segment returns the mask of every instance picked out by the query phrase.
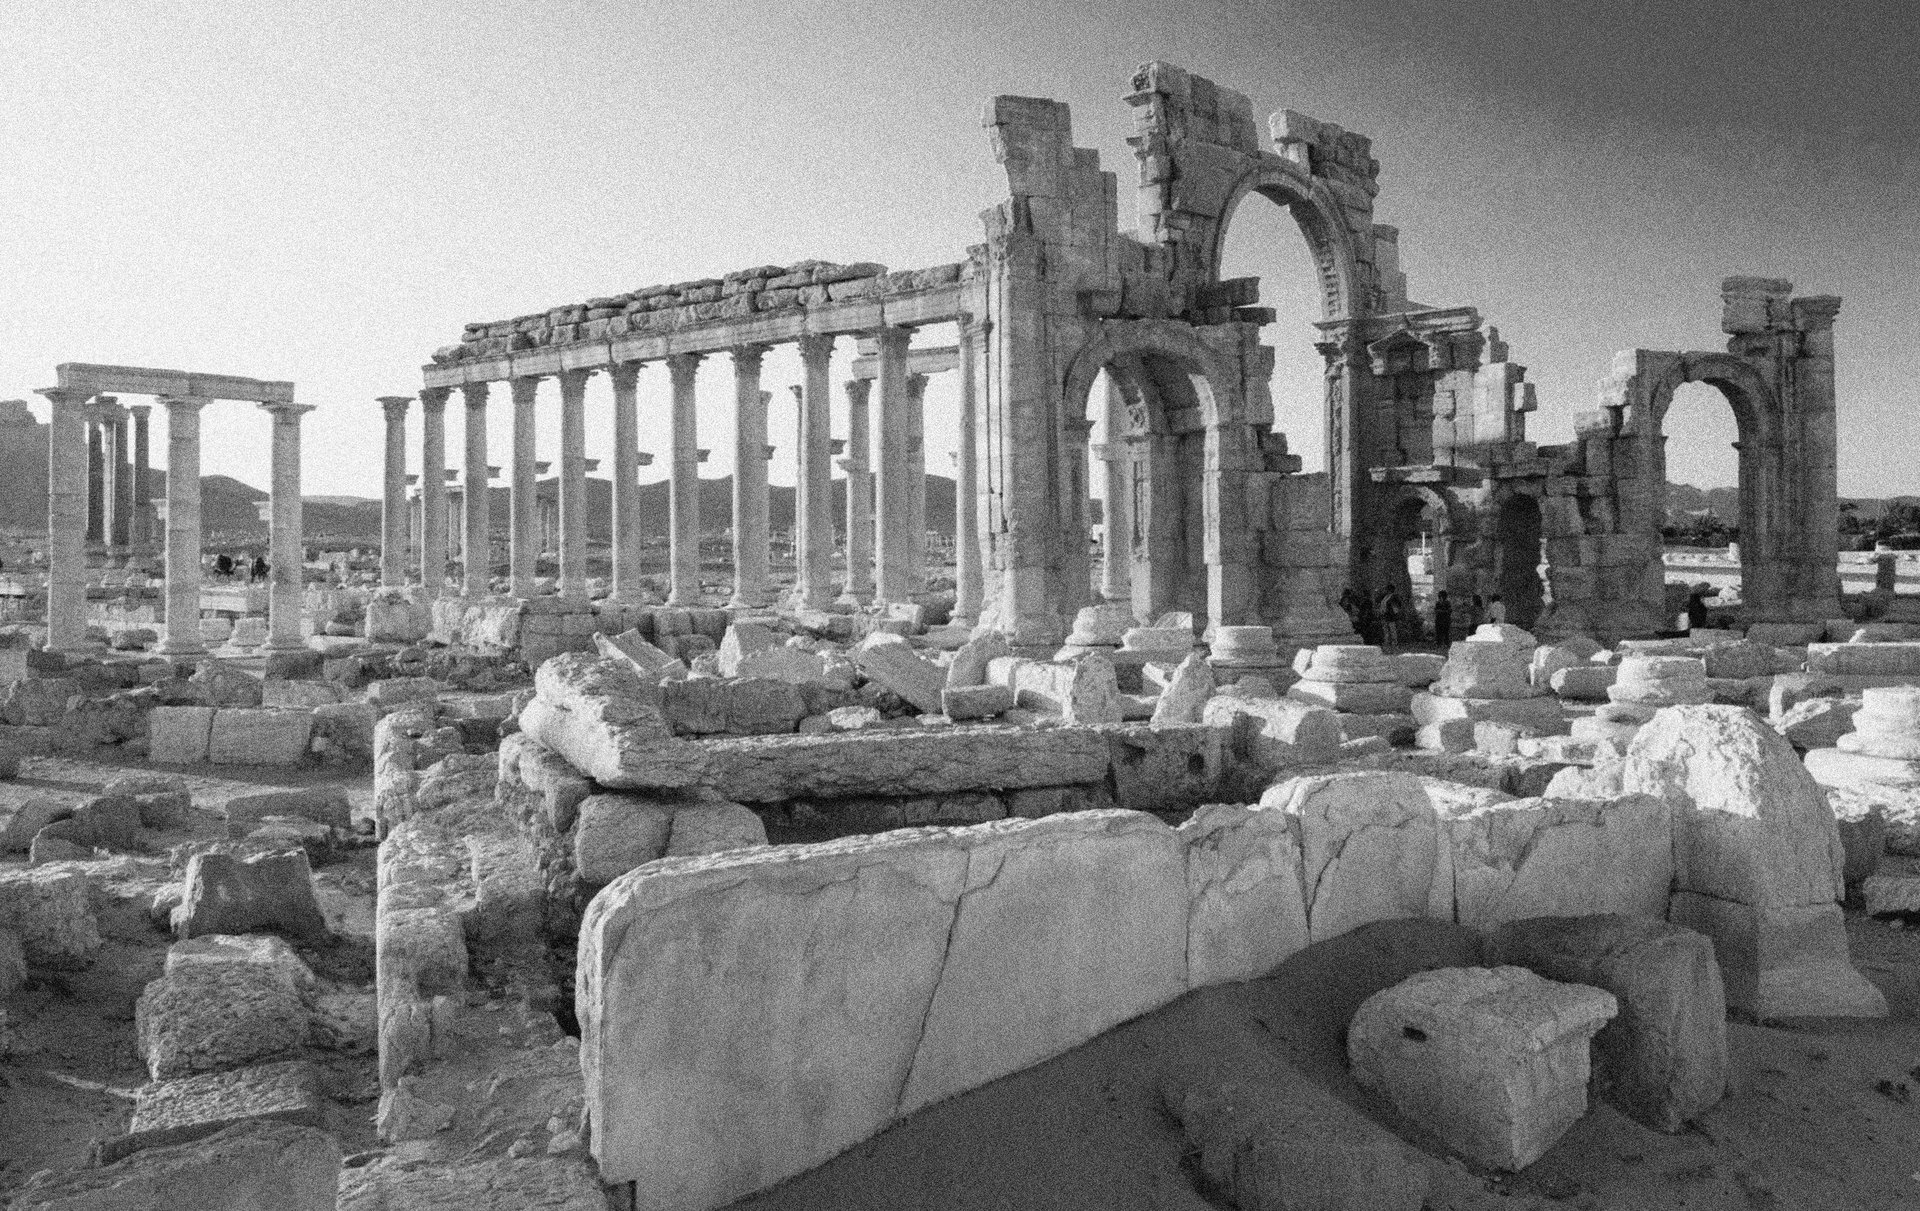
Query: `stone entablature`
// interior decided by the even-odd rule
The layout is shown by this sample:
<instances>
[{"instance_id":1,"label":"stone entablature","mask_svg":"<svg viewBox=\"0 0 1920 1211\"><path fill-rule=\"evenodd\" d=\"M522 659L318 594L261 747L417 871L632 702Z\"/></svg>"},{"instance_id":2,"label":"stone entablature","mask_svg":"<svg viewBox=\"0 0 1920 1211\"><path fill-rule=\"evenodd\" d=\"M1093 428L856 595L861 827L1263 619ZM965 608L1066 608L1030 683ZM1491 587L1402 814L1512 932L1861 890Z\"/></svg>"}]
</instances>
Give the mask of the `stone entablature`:
<instances>
[{"instance_id":1,"label":"stone entablature","mask_svg":"<svg viewBox=\"0 0 1920 1211\"><path fill-rule=\"evenodd\" d=\"M83 395L114 393L266 403L292 403L295 385L289 381L269 381L243 377L126 366L80 363L63 363L56 366L57 388Z\"/></svg>"},{"instance_id":2,"label":"stone entablature","mask_svg":"<svg viewBox=\"0 0 1920 1211\"><path fill-rule=\"evenodd\" d=\"M919 326L956 320L963 309L960 283L970 277L966 262L889 273L879 264L836 265L823 262L804 262L787 268L770 267L602 298L503 321L468 324L460 344L437 350L425 372L428 387L537 375L635 361L658 360L673 354L718 352L749 344L781 343L809 335L863 334L884 327Z\"/></svg>"}]
</instances>

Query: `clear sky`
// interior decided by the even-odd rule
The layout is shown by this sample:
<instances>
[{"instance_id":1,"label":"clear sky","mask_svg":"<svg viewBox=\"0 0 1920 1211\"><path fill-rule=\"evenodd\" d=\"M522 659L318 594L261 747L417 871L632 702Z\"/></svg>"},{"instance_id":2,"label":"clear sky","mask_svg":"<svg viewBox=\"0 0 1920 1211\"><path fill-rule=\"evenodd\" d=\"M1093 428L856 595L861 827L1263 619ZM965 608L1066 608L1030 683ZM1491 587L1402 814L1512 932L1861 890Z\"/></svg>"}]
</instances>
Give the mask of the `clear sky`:
<instances>
[{"instance_id":1,"label":"clear sky","mask_svg":"<svg viewBox=\"0 0 1920 1211\"><path fill-rule=\"evenodd\" d=\"M1250 95L1257 114L1288 107L1369 135L1383 167L1377 219L1398 225L1414 299L1481 308L1540 386L1537 440L1564 441L1616 348L1720 349L1718 280L1731 272L1787 277L1804 293L1838 294L1841 491L1854 496L1920 492L1920 390L1911 371L1920 242L1920 4L1905 0L1813 4L1758 0L1455 0L1449 3L1078 0L821 0L392 3L10 0L0 28L0 143L10 166L0 193L0 398L29 397L61 361L113 362L293 379L308 403L307 493L378 495L381 422L374 396L417 392L425 358L472 322L763 263L874 260L898 269L958 260L982 235L977 215L1005 191L978 118L994 93L1047 96L1071 103L1077 139L1120 176L1124 227L1135 177L1124 92L1137 63L1164 58ZM1231 268L1268 276L1280 425L1312 468L1322 463L1310 271L1303 244L1277 209L1246 207L1229 238ZM1707 393L1671 415L1674 478L1708 487L1734 482L1731 412ZM267 417L241 404L208 412L205 469L266 485ZM702 371L701 444L714 450L707 476L731 471L728 368L715 358ZM791 483L795 356L770 356L776 482ZM643 447L664 452L665 371L642 376ZM951 382L929 390L929 468L946 471ZM610 389L600 377L589 391L589 455L609 455ZM545 386L541 456L558 449L557 394ZM489 424L495 463L506 461L505 392Z\"/></svg>"}]
</instances>

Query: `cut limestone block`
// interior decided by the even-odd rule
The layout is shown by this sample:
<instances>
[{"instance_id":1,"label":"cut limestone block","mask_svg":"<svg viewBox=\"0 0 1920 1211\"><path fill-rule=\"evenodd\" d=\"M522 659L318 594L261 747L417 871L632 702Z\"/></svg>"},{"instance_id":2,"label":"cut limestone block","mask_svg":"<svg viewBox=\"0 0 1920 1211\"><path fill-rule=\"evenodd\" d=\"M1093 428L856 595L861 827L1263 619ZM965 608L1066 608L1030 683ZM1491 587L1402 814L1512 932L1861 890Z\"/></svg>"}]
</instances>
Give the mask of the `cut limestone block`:
<instances>
[{"instance_id":1,"label":"cut limestone block","mask_svg":"<svg viewBox=\"0 0 1920 1211\"><path fill-rule=\"evenodd\" d=\"M1420 973L1362 1003L1348 1027L1348 1052L1353 1075L1359 1085L1384 1095L1395 1107L1473 1162L1499 1169L1520 1171L1538 1159L1586 1112L1590 1039L1618 1012L1616 997L1595 987L1549 982L1517 966L1493 968L1450 968Z\"/></svg>"},{"instance_id":2,"label":"cut limestone block","mask_svg":"<svg viewBox=\"0 0 1920 1211\"><path fill-rule=\"evenodd\" d=\"M1506 921L1535 917L1618 913L1659 920L1665 917L1672 874L1672 822L1667 802L1647 795L1635 794L1609 800L1533 798L1484 805L1445 818L1444 827L1452 864L1456 920L1482 930Z\"/></svg>"},{"instance_id":3,"label":"cut limestone block","mask_svg":"<svg viewBox=\"0 0 1920 1211\"><path fill-rule=\"evenodd\" d=\"M1920 877L1908 875L1875 875L1863 881L1861 889L1865 912L1874 916L1898 914L1903 915L1920 914Z\"/></svg>"},{"instance_id":4,"label":"cut limestone block","mask_svg":"<svg viewBox=\"0 0 1920 1211\"><path fill-rule=\"evenodd\" d=\"M659 709L659 688L645 684L630 666L582 653L564 653L541 664L535 678L536 695L520 713L520 729L537 742L567 759L582 774L610 789L676 788L697 782L705 770L705 746L673 737Z\"/></svg>"},{"instance_id":5,"label":"cut limestone block","mask_svg":"<svg viewBox=\"0 0 1920 1211\"><path fill-rule=\"evenodd\" d=\"M1303 680L1322 684L1365 683L1402 684L1400 666L1375 645L1322 645L1312 649L1303 649L1295 658L1295 670Z\"/></svg>"},{"instance_id":6,"label":"cut limestone block","mask_svg":"<svg viewBox=\"0 0 1920 1211\"><path fill-rule=\"evenodd\" d=\"M1847 699L1815 698L1796 703L1772 724L1796 749L1807 750L1835 747L1842 737L1853 730L1855 716L1861 705L1859 701Z\"/></svg>"},{"instance_id":7,"label":"cut limestone block","mask_svg":"<svg viewBox=\"0 0 1920 1211\"><path fill-rule=\"evenodd\" d=\"M1730 1007L1764 1018L1830 1013L1852 1016L1885 1014L1884 997L1850 966L1838 903L1844 892L1845 849L1829 801L1783 737L1745 708L1708 705L1664 709L1634 737L1621 778L1625 790L1663 797L1674 806L1675 889L1668 919L1713 938Z\"/></svg>"},{"instance_id":8,"label":"cut limestone block","mask_svg":"<svg viewBox=\"0 0 1920 1211\"><path fill-rule=\"evenodd\" d=\"M1891 829L1887 805L1879 796L1861 793L1855 788L1827 788L1827 797L1836 817L1844 852L1843 882L1850 893L1856 890L1863 881L1877 874L1883 857L1887 851Z\"/></svg>"},{"instance_id":9,"label":"cut limestone block","mask_svg":"<svg viewBox=\"0 0 1920 1211\"><path fill-rule=\"evenodd\" d=\"M1067 723L1100 724L1121 722L1124 714L1114 666L1106 656L1096 653L1077 658L1070 663L1021 660L995 661L989 668L989 680L1006 684L1014 690L1018 707L1058 716Z\"/></svg>"},{"instance_id":10,"label":"cut limestone block","mask_svg":"<svg viewBox=\"0 0 1920 1211\"><path fill-rule=\"evenodd\" d=\"M137 1044L155 1082L197 1073L237 1067L294 1052L307 1042L310 1015L297 994L273 970L244 964L211 964L187 966L148 984L135 1006Z\"/></svg>"},{"instance_id":11,"label":"cut limestone block","mask_svg":"<svg viewBox=\"0 0 1920 1211\"><path fill-rule=\"evenodd\" d=\"M202 764L207 760L214 709L210 707L188 706L161 706L148 711L149 760L158 764Z\"/></svg>"},{"instance_id":12,"label":"cut limestone block","mask_svg":"<svg viewBox=\"0 0 1920 1211\"><path fill-rule=\"evenodd\" d=\"M102 1142L97 1162L106 1165L143 1149L191 1142L243 1122L268 1120L323 1127L326 1103L319 1093L319 1072L308 1061L285 1061L149 1084L138 1092L135 1112L126 1135Z\"/></svg>"},{"instance_id":13,"label":"cut limestone block","mask_svg":"<svg viewBox=\"0 0 1920 1211\"><path fill-rule=\"evenodd\" d=\"M1557 700L1550 695L1524 698L1490 699L1445 696L1431 693L1415 693L1410 704L1411 713L1422 727L1454 720L1488 720L1508 722L1530 727L1541 734L1560 734L1567 732L1567 724Z\"/></svg>"},{"instance_id":14,"label":"cut limestone block","mask_svg":"<svg viewBox=\"0 0 1920 1211\"><path fill-rule=\"evenodd\" d=\"M327 826L345 831L352 828L350 803L344 791L316 789L274 791L238 796L225 802L225 814L231 824L252 824L271 816L298 816Z\"/></svg>"},{"instance_id":15,"label":"cut limestone block","mask_svg":"<svg viewBox=\"0 0 1920 1211\"><path fill-rule=\"evenodd\" d=\"M941 691L941 711L952 720L961 721L993 718L1014 709L1016 696L1010 687L980 684L961 686L948 685Z\"/></svg>"},{"instance_id":16,"label":"cut limestone block","mask_svg":"<svg viewBox=\"0 0 1920 1211\"><path fill-rule=\"evenodd\" d=\"M47 825L70 814L73 806L71 799L32 791L24 787L0 787L0 852L25 852L38 832Z\"/></svg>"},{"instance_id":17,"label":"cut limestone block","mask_svg":"<svg viewBox=\"0 0 1920 1211\"><path fill-rule=\"evenodd\" d=\"M1239 805L1213 804L1200 807L1177 831L1187 845L1188 921L1188 975L1190 988L1259 978L1309 943L1306 909L1301 884L1301 858L1296 819L1281 810Z\"/></svg>"},{"instance_id":18,"label":"cut limestone block","mask_svg":"<svg viewBox=\"0 0 1920 1211\"><path fill-rule=\"evenodd\" d=\"M1920 762L1848 752L1837 748L1821 748L1808 751L1803 762L1808 772L1819 784L1829 787L1875 786L1903 790L1920 789Z\"/></svg>"},{"instance_id":19,"label":"cut limestone block","mask_svg":"<svg viewBox=\"0 0 1920 1211\"><path fill-rule=\"evenodd\" d=\"M1884 995L1850 965L1843 915L1839 905L1759 907L1676 889L1670 901L1669 921L1708 936L1713 942L1729 1007L1763 1021L1806 1016L1885 1017L1888 1011Z\"/></svg>"},{"instance_id":20,"label":"cut limestone block","mask_svg":"<svg viewBox=\"0 0 1920 1211\"><path fill-rule=\"evenodd\" d=\"M1421 1211L1433 1182L1426 1158L1390 1132L1308 1081L1291 1082L1283 1093L1239 1083L1170 1095L1168 1104L1198 1155L1200 1175L1206 1189L1242 1211Z\"/></svg>"},{"instance_id":21,"label":"cut limestone block","mask_svg":"<svg viewBox=\"0 0 1920 1211\"><path fill-rule=\"evenodd\" d=\"M1296 700L1344 712L1371 714L1407 713L1414 693L1410 687L1394 683L1360 682L1323 682L1302 680L1288 689L1287 696Z\"/></svg>"},{"instance_id":22,"label":"cut limestone block","mask_svg":"<svg viewBox=\"0 0 1920 1211\"><path fill-rule=\"evenodd\" d=\"M975 725L933 729L871 730L834 734L727 738L700 742L709 768L705 781L727 800L749 804L844 796L935 795L977 790L1006 790L1104 781L1109 747L1097 729L1081 727L1019 728Z\"/></svg>"},{"instance_id":23,"label":"cut limestone block","mask_svg":"<svg viewBox=\"0 0 1920 1211\"><path fill-rule=\"evenodd\" d=\"M78 970L89 966L97 956L102 944L90 895L91 880L77 869L63 864L0 870L0 925L18 935L28 964L62 970Z\"/></svg>"},{"instance_id":24,"label":"cut limestone block","mask_svg":"<svg viewBox=\"0 0 1920 1211\"><path fill-rule=\"evenodd\" d=\"M313 717L309 711L235 707L224 707L215 711L211 724L206 760L211 764L258 765L297 765L307 758Z\"/></svg>"},{"instance_id":25,"label":"cut limestone block","mask_svg":"<svg viewBox=\"0 0 1920 1211\"><path fill-rule=\"evenodd\" d=\"M902 638L892 636L883 641L876 636L847 654L862 676L900 697L922 713L937 713L941 710L940 693L946 682L946 670L918 656Z\"/></svg>"},{"instance_id":26,"label":"cut limestone block","mask_svg":"<svg viewBox=\"0 0 1920 1211\"><path fill-rule=\"evenodd\" d=\"M575 1156L505 1157L444 1163L425 1163L396 1156L364 1166L347 1169L340 1174L338 1211L604 1211L610 1202L585 1159Z\"/></svg>"},{"instance_id":27,"label":"cut limestone block","mask_svg":"<svg viewBox=\"0 0 1920 1211\"><path fill-rule=\"evenodd\" d=\"M277 975L291 991L304 996L312 992L315 985L314 973L286 941L271 934L226 935L212 934L174 943L168 948L164 972L170 974L188 967L222 965L245 965L269 971Z\"/></svg>"},{"instance_id":28,"label":"cut limestone block","mask_svg":"<svg viewBox=\"0 0 1920 1211\"><path fill-rule=\"evenodd\" d=\"M1639 1122L1660 1131L1676 1132L1718 1103L1726 1091L1728 1069L1725 995L1711 941L1696 932L1655 920L1611 915L1536 918L1503 924L1489 938L1488 962L1523 966L1546 979L1601 988L1617 997L1621 1012L1593 1040L1594 1090Z\"/></svg>"},{"instance_id":29,"label":"cut limestone block","mask_svg":"<svg viewBox=\"0 0 1920 1211\"><path fill-rule=\"evenodd\" d=\"M1556 670L1551 675L1549 684L1553 692L1563 698L1578 702L1602 702L1608 700L1608 691L1615 681L1617 673L1616 667L1589 663Z\"/></svg>"},{"instance_id":30,"label":"cut limestone block","mask_svg":"<svg viewBox=\"0 0 1920 1211\"><path fill-rule=\"evenodd\" d=\"M1211 667L1199 653L1189 653L1174 670L1155 702L1151 718L1154 724L1180 724L1201 722L1207 702L1212 696L1216 687Z\"/></svg>"},{"instance_id":31,"label":"cut limestone block","mask_svg":"<svg viewBox=\"0 0 1920 1211\"><path fill-rule=\"evenodd\" d=\"M250 1122L232 1126L206 1138L183 1144L147 1149L105 1167L42 1173L12 1195L15 1211L117 1211L122 1208L191 1208L197 1211L335 1211L342 1161L341 1148L331 1135L317 1128L282 1122Z\"/></svg>"},{"instance_id":32,"label":"cut limestone block","mask_svg":"<svg viewBox=\"0 0 1920 1211\"><path fill-rule=\"evenodd\" d=\"M1847 752L1906 761L1920 760L1920 687L1910 686L1867 687L1861 691L1861 703L1853 718L1853 731L1840 737L1836 746Z\"/></svg>"},{"instance_id":33,"label":"cut limestone block","mask_svg":"<svg viewBox=\"0 0 1920 1211\"><path fill-rule=\"evenodd\" d=\"M1297 820L1303 860L1303 884L1311 942L1325 941L1371 921L1428 915L1433 906L1440 851L1436 812L1420 778L1399 773L1353 773L1294 778L1268 789L1261 798L1261 807L1281 811Z\"/></svg>"},{"instance_id":34,"label":"cut limestone block","mask_svg":"<svg viewBox=\"0 0 1920 1211\"><path fill-rule=\"evenodd\" d=\"M1233 760L1265 775L1293 766L1326 763L1337 759L1342 733L1337 712L1293 700L1216 693L1206 704L1201 717L1204 724L1225 730L1227 751Z\"/></svg>"},{"instance_id":35,"label":"cut limestone block","mask_svg":"<svg viewBox=\"0 0 1920 1211\"><path fill-rule=\"evenodd\" d=\"M325 939L328 929L313 890L310 864L303 850L241 855L199 852L189 860L183 883L183 902L172 913L173 932L182 940L206 934L240 934L268 930L303 940Z\"/></svg>"},{"instance_id":36,"label":"cut limestone block","mask_svg":"<svg viewBox=\"0 0 1920 1211\"><path fill-rule=\"evenodd\" d=\"M1173 831L1147 815L1107 810L950 829L916 829L810 845L763 847L692 859L668 859L622 876L591 900L580 934L577 1007L593 1149L603 1181L636 1183L636 1206L716 1207L818 1164L923 1105L1031 1066L1187 991L1187 848Z\"/></svg>"}]
</instances>

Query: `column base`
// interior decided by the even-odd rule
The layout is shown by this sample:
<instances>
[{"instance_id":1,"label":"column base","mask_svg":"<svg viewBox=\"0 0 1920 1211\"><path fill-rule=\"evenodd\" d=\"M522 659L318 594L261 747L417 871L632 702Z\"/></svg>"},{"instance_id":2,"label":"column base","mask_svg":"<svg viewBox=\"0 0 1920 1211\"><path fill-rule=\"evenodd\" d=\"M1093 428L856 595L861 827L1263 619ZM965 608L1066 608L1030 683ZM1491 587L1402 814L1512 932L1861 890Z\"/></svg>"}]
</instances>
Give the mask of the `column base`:
<instances>
[{"instance_id":1,"label":"column base","mask_svg":"<svg viewBox=\"0 0 1920 1211\"><path fill-rule=\"evenodd\" d=\"M189 656L206 655L210 653L204 643L173 643L163 638L152 650L158 655L171 656Z\"/></svg>"},{"instance_id":2,"label":"column base","mask_svg":"<svg viewBox=\"0 0 1920 1211\"><path fill-rule=\"evenodd\" d=\"M873 601L874 597L871 590L857 590L849 588L844 590L837 599L837 603L857 607L863 607Z\"/></svg>"}]
</instances>

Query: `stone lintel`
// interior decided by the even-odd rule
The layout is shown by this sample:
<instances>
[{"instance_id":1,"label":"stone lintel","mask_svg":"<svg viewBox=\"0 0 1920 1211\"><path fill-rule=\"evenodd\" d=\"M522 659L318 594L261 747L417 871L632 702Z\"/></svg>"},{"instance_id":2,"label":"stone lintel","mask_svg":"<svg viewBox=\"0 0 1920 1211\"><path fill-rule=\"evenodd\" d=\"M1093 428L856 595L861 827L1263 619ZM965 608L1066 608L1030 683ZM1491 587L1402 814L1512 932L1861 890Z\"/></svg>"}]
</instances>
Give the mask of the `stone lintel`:
<instances>
[{"instance_id":1,"label":"stone lintel","mask_svg":"<svg viewBox=\"0 0 1920 1211\"><path fill-rule=\"evenodd\" d=\"M82 363L62 363L56 367L59 386L63 389L91 394L114 393L234 400L267 403L293 402L294 383L286 381L267 381L237 376L213 375L162 369Z\"/></svg>"},{"instance_id":2,"label":"stone lintel","mask_svg":"<svg viewBox=\"0 0 1920 1211\"><path fill-rule=\"evenodd\" d=\"M924 376L955 369L958 365L958 347L944 346L910 349L907 374ZM877 342L863 339L859 342L860 356L853 361L851 371L852 377L859 380L874 380L878 375Z\"/></svg>"}]
</instances>

